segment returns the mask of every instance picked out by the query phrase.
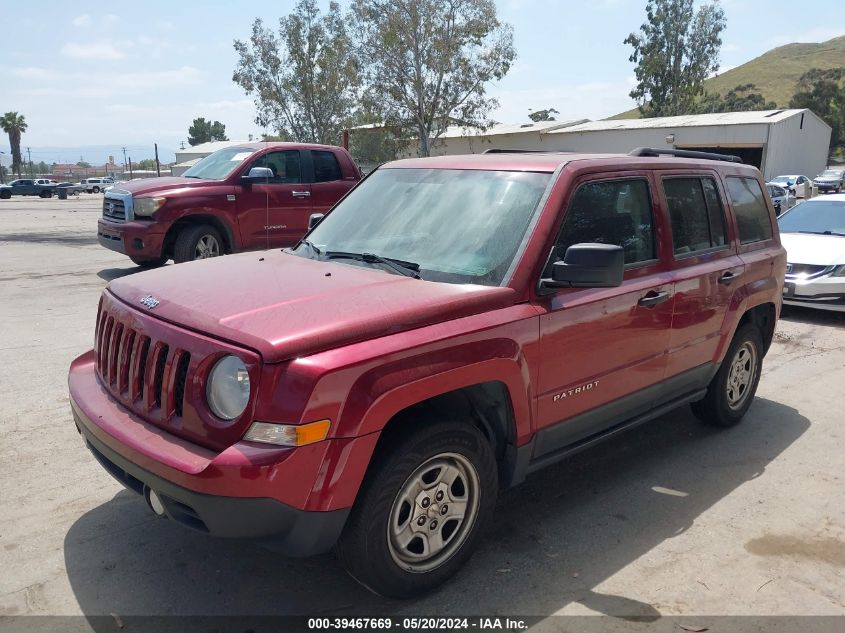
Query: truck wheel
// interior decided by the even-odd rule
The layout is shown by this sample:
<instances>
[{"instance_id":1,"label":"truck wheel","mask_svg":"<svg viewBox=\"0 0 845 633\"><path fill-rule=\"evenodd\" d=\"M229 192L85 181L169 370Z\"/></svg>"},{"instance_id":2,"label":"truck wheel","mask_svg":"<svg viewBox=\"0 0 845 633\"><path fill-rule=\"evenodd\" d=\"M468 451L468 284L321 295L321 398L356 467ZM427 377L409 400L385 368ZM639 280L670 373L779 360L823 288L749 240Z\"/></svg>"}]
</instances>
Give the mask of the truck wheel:
<instances>
[{"instance_id":1,"label":"truck wheel","mask_svg":"<svg viewBox=\"0 0 845 633\"><path fill-rule=\"evenodd\" d=\"M223 247L223 241L219 232L214 227L205 224L188 226L179 233L174 248L174 262L179 263L214 257L224 254Z\"/></svg>"},{"instance_id":2,"label":"truck wheel","mask_svg":"<svg viewBox=\"0 0 845 633\"><path fill-rule=\"evenodd\" d=\"M763 345L759 329L752 324L746 324L737 331L718 371L708 387L706 396L702 400L692 404L693 411L700 420L708 424L723 427L729 427L738 423L746 413L754 398L758 384L762 367Z\"/></svg>"},{"instance_id":3,"label":"truck wheel","mask_svg":"<svg viewBox=\"0 0 845 633\"><path fill-rule=\"evenodd\" d=\"M493 512L498 484L496 463L489 442L476 427L463 421L419 425L418 429L390 446L370 469L337 547L339 557L347 571L362 584L376 593L387 597L406 598L434 589L454 574L469 558Z\"/></svg>"},{"instance_id":4,"label":"truck wheel","mask_svg":"<svg viewBox=\"0 0 845 633\"><path fill-rule=\"evenodd\" d=\"M100 192L100 188L98 186L94 186L92 191L94 192L92 193L98 193Z\"/></svg>"},{"instance_id":5,"label":"truck wheel","mask_svg":"<svg viewBox=\"0 0 845 633\"><path fill-rule=\"evenodd\" d=\"M164 256L156 259L144 259L130 256L131 261L141 268L148 269L160 267L164 265L168 261L168 257Z\"/></svg>"}]
</instances>

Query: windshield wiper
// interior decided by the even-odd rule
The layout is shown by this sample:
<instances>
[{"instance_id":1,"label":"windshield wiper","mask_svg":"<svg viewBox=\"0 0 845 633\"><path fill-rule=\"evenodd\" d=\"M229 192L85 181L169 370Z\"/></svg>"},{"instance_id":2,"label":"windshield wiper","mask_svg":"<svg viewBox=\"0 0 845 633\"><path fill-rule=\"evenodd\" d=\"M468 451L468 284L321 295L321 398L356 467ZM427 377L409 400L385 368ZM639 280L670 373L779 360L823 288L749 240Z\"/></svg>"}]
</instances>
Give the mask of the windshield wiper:
<instances>
[{"instance_id":1,"label":"windshield wiper","mask_svg":"<svg viewBox=\"0 0 845 633\"><path fill-rule=\"evenodd\" d=\"M797 231L797 233L807 234L820 235L826 235L841 236L845 237L845 233L838 232L829 230L823 231Z\"/></svg>"},{"instance_id":2,"label":"windshield wiper","mask_svg":"<svg viewBox=\"0 0 845 633\"><path fill-rule=\"evenodd\" d=\"M368 263L377 263L385 265L404 276L421 279L419 272L420 268L418 264L392 258L385 258L375 254L369 253L358 253L338 251L326 251L324 256L328 259L339 258L352 259Z\"/></svg>"}]
</instances>

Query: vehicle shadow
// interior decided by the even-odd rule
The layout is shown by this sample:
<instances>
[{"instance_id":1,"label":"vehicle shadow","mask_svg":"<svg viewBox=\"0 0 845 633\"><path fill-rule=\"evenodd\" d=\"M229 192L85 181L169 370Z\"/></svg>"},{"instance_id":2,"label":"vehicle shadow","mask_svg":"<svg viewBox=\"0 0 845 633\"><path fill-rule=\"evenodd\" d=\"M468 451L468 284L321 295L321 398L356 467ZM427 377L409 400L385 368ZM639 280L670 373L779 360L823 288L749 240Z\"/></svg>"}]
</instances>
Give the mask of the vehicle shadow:
<instances>
[{"instance_id":1,"label":"vehicle shadow","mask_svg":"<svg viewBox=\"0 0 845 633\"><path fill-rule=\"evenodd\" d=\"M809 308L800 306L784 305L780 319L790 322L802 323L818 325L827 325L837 327L845 327L845 312L838 312Z\"/></svg>"},{"instance_id":2,"label":"vehicle shadow","mask_svg":"<svg viewBox=\"0 0 845 633\"><path fill-rule=\"evenodd\" d=\"M108 268L100 270L96 275L107 282L123 277L145 271L146 269L139 266L135 266L128 268Z\"/></svg>"},{"instance_id":3,"label":"vehicle shadow","mask_svg":"<svg viewBox=\"0 0 845 633\"><path fill-rule=\"evenodd\" d=\"M367 616L505 614L547 616L575 601L599 613L648 621L661 616L655 607L625 596L606 595L593 589L658 545L686 531L698 516L743 484L762 475L767 465L804 433L811 424L798 410L758 397L742 425L721 431L700 425L686 407L533 475L522 485L500 496L492 528L475 556L453 581L429 596L404 602L381 599L365 590L348 577L331 554L309 559L287 559L249 543L213 539L154 517L141 499L126 491L77 519L65 537L64 550L67 575L82 612L91 617L102 615L333 615L358 614Z\"/></svg>"}]
</instances>

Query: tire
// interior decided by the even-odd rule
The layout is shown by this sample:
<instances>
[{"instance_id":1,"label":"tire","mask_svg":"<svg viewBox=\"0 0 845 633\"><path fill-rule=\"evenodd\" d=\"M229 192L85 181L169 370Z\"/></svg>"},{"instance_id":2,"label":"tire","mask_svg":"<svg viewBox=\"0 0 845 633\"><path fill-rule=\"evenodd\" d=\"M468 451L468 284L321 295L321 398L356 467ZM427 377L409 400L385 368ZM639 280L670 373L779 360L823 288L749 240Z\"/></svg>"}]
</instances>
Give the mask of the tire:
<instances>
[{"instance_id":1,"label":"tire","mask_svg":"<svg viewBox=\"0 0 845 633\"><path fill-rule=\"evenodd\" d=\"M491 447L484 435L473 425L465 421L427 423L424 419L408 422L419 428L386 446L371 466L337 546L337 553L347 572L361 584L380 595L395 598L409 598L432 590L450 578L470 557L493 513L498 487L497 467ZM405 525L395 537L390 530L390 525ZM453 476L449 486L439 478ZM440 542L436 545L428 539L434 534ZM425 552L432 547L441 547L437 552ZM452 514L462 503L463 511ZM399 542L403 535L408 537L404 544Z\"/></svg>"},{"instance_id":2,"label":"tire","mask_svg":"<svg viewBox=\"0 0 845 633\"><path fill-rule=\"evenodd\" d=\"M100 188L98 186L94 186L92 192L95 193L95 194L100 192Z\"/></svg>"},{"instance_id":3,"label":"tire","mask_svg":"<svg viewBox=\"0 0 845 633\"><path fill-rule=\"evenodd\" d=\"M6 190L2 190L1 192L0 190L0 199L10 199L11 197L11 192Z\"/></svg>"},{"instance_id":4,"label":"tire","mask_svg":"<svg viewBox=\"0 0 845 633\"><path fill-rule=\"evenodd\" d=\"M198 225L190 225L181 230L175 242L173 259L176 263L180 263L224 255L224 243L218 230L212 226L205 224Z\"/></svg>"},{"instance_id":5,"label":"tire","mask_svg":"<svg viewBox=\"0 0 845 633\"><path fill-rule=\"evenodd\" d=\"M762 335L754 324L746 324L737 330L718 372L711 381L704 399L692 404L693 412L702 422L721 427L730 427L740 422L753 401L759 381L762 367L763 351Z\"/></svg>"},{"instance_id":6,"label":"tire","mask_svg":"<svg viewBox=\"0 0 845 633\"><path fill-rule=\"evenodd\" d=\"M130 260L138 266L145 269L150 269L160 267L164 265L168 261L168 257L163 256L157 259L143 259L130 256Z\"/></svg>"}]
</instances>

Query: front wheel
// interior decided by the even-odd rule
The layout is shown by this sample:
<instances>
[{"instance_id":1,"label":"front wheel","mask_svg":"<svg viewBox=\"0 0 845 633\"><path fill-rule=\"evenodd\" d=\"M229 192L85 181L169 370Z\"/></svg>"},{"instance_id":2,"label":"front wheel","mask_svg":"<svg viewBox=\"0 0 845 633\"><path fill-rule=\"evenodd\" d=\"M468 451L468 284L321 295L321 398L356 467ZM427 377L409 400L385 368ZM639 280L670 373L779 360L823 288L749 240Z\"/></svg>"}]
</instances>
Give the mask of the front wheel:
<instances>
[{"instance_id":1,"label":"front wheel","mask_svg":"<svg viewBox=\"0 0 845 633\"><path fill-rule=\"evenodd\" d=\"M98 186L94 186L92 192L95 193L95 194L100 192L100 188Z\"/></svg>"},{"instance_id":2,"label":"front wheel","mask_svg":"<svg viewBox=\"0 0 845 633\"><path fill-rule=\"evenodd\" d=\"M493 513L498 485L496 464L491 447L485 436L473 425L465 421L433 423L418 420L418 428L383 450L367 477L337 547L338 554L347 571L364 586L383 596L398 598L408 598L436 588L454 574L470 556Z\"/></svg>"},{"instance_id":3,"label":"front wheel","mask_svg":"<svg viewBox=\"0 0 845 633\"><path fill-rule=\"evenodd\" d=\"M129 256L133 263L142 268L147 269L155 268L163 266L168 260L168 258L164 256L154 259L145 259Z\"/></svg>"},{"instance_id":4,"label":"front wheel","mask_svg":"<svg viewBox=\"0 0 845 633\"><path fill-rule=\"evenodd\" d=\"M222 236L214 227L205 224L186 226L178 235L174 248L174 262L179 263L220 256L224 253Z\"/></svg>"},{"instance_id":5,"label":"front wheel","mask_svg":"<svg viewBox=\"0 0 845 633\"><path fill-rule=\"evenodd\" d=\"M757 389L762 368L763 346L760 330L752 324L746 324L737 330L721 366L709 385L705 398L692 404L693 411L700 420L708 424L723 427L733 426L739 422L750 407Z\"/></svg>"},{"instance_id":6,"label":"front wheel","mask_svg":"<svg viewBox=\"0 0 845 633\"><path fill-rule=\"evenodd\" d=\"M11 197L11 192L6 190L2 190L1 192L0 190L0 199L10 199Z\"/></svg>"}]
</instances>

